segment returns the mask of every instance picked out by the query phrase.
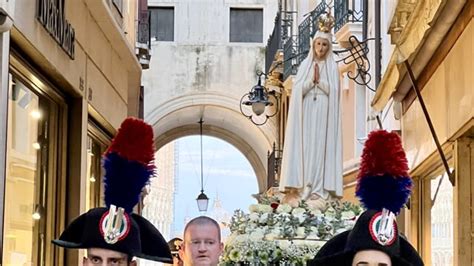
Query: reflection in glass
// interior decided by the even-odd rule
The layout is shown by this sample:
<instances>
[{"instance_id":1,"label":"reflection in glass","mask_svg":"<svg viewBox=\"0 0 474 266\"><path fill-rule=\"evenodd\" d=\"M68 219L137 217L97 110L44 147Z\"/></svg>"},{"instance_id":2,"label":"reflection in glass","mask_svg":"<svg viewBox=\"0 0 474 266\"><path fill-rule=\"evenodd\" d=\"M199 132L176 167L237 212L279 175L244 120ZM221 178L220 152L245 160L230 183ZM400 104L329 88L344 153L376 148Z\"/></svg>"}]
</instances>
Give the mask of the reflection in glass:
<instances>
[{"instance_id":1,"label":"reflection in glass","mask_svg":"<svg viewBox=\"0 0 474 266\"><path fill-rule=\"evenodd\" d=\"M39 143L47 143L47 133L45 129L45 117L40 115L39 109L48 107L42 105L40 97L33 92L20 81L12 78L10 85L10 94L8 114L7 166L6 173L5 212L4 220L5 228L3 252L4 254L3 261L6 266L31 265L43 265L44 255L42 251L44 249L45 217L41 215L40 210L44 210L45 198L44 191L45 187L46 165L47 157L46 146Z\"/></svg>"},{"instance_id":2,"label":"reflection in glass","mask_svg":"<svg viewBox=\"0 0 474 266\"><path fill-rule=\"evenodd\" d=\"M453 236L453 226L454 222L453 217L453 188L448 177L445 173L444 178L439 190L436 200L431 210L431 258L433 266L448 266L453 265L453 245L454 241ZM431 198L433 198L440 179L443 176L441 175L431 181Z\"/></svg>"},{"instance_id":3,"label":"reflection in glass","mask_svg":"<svg viewBox=\"0 0 474 266\"><path fill-rule=\"evenodd\" d=\"M42 212L41 207L39 204L37 204L34 209L34 211L32 215L32 218L35 220L40 220L42 216Z\"/></svg>"},{"instance_id":4,"label":"reflection in glass","mask_svg":"<svg viewBox=\"0 0 474 266\"><path fill-rule=\"evenodd\" d=\"M91 135L88 135L87 144L87 181L88 179L87 186L86 205L89 208L104 206L104 200L102 194L103 188L102 175L103 171L101 163L101 157L107 146Z\"/></svg>"},{"instance_id":5,"label":"reflection in glass","mask_svg":"<svg viewBox=\"0 0 474 266\"><path fill-rule=\"evenodd\" d=\"M29 114L33 117L32 118L36 119L40 119L41 117L41 112L38 110L34 110Z\"/></svg>"},{"instance_id":6,"label":"reflection in glass","mask_svg":"<svg viewBox=\"0 0 474 266\"><path fill-rule=\"evenodd\" d=\"M41 149L41 145L37 142L36 142L32 144L32 147L36 150L40 150Z\"/></svg>"}]
</instances>

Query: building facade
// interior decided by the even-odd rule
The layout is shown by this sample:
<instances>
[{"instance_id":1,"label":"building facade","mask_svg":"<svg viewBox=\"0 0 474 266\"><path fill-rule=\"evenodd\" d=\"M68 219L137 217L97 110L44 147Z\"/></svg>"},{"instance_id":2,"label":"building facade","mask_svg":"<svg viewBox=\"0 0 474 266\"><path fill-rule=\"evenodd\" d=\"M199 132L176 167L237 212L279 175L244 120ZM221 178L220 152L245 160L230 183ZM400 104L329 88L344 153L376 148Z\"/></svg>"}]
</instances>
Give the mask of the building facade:
<instances>
[{"instance_id":1,"label":"building facade","mask_svg":"<svg viewBox=\"0 0 474 266\"><path fill-rule=\"evenodd\" d=\"M0 111L0 170L0 265L78 265L83 260L79 251L66 251L52 245L51 240L58 237L67 224L83 212L102 203L102 173L100 158L122 120L128 116L139 116L140 102L142 62L146 55L137 56L135 49L138 38L137 29L144 26L138 22L140 13L146 13L146 1L109 0L105 1L75 0L33 0L29 1L0 1L0 23L7 15L11 22L10 27L2 33L2 45Z\"/></svg>"},{"instance_id":2,"label":"building facade","mask_svg":"<svg viewBox=\"0 0 474 266\"><path fill-rule=\"evenodd\" d=\"M231 143L249 160L257 176L260 192L267 190L267 152L271 150L277 136L277 125L274 119L259 128L240 113L240 100L257 82L256 70L264 70L265 43L273 27L273 22L278 4L275 0L236 0L224 1L202 0L154 0L148 2L151 18L151 45L154 56L150 63L150 70L144 71L143 82L145 89L145 120L154 126L158 148L180 137L199 134L199 120L203 119L203 134L217 137Z\"/></svg>"},{"instance_id":3,"label":"building facade","mask_svg":"<svg viewBox=\"0 0 474 266\"><path fill-rule=\"evenodd\" d=\"M384 70L384 75L370 105L377 111L392 112L400 126L400 131L409 162L410 172L415 181L415 186L410 205L405 214L405 231L410 240L417 248L427 265L470 265L474 264L473 249L472 182L474 175L474 141L474 101L473 78L474 34L473 27L474 3L470 1L440 1L399 1L392 11L393 16L382 32L387 32L393 47L387 55L388 62ZM419 90L420 96L416 94L415 86ZM440 155L440 150L444 155L445 161Z\"/></svg>"},{"instance_id":4,"label":"building facade","mask_svg":"<svg viewBox=\"0 0 474 266\"><path fill-rule=\"evenodd\" d=\"M174 230L173 225L175 208L174 205L175 193L177 189L177 167L179 155L178 152L178 142L170 142L155 153L155 161L157 176L151 180L150 184L147 190L148 192L143 201L144 206L141 215L146 218L160 231L164 238L168 240L174 237ZM158 263L142 260L139 265L155 265Z\"/></svg>"},{"instance_id":5,"label":"building facade","mask_svg":"<svg viewBox=\"0 0 474 266\"><path fill-rule=\"evenodd\" d=\"M174 231L172 227L174 216L174 200L175 192L177 189L177 175L178 153L177 142L173 142L164 146L156 153L155 158L157 170L157 176L151 182L148 191L149 191L144 200L144 207L142 211L142 215L155 225L165 238L166 239L172 238Z\"/></svg>"}]
</instances>

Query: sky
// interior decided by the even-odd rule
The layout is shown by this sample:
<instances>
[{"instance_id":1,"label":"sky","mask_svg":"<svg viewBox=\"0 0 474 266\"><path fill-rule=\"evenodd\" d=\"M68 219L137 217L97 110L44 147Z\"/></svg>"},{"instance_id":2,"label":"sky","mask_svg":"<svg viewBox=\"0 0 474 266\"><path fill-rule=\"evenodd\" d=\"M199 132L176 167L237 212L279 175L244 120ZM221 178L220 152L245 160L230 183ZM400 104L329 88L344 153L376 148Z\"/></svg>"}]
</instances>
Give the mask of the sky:
<instances>
[{"instance_id":1,"label":"sky","mask_svg":"<svg viewBox=\"0 0 474 266\"><path fill-rule=\"evenodd\" d=\"M205 213L200 213L197 207L196 198L200 192L200 136L188 136L177 140L179 155L177 165L177 184L175 198L174 229L175 235L181 235L183 231L186 219L190 219L202 215L207 215L212 216L214 201L217 195L225 211L231 216L236 209L241 209L247 212L250 204L257 203L252 194L258 193L258 186L256 176L250 164L243 154L230 144L220 139L203 135L203 174L204 192L210 198L208 211Z\"/></svg>"}]
</instances>

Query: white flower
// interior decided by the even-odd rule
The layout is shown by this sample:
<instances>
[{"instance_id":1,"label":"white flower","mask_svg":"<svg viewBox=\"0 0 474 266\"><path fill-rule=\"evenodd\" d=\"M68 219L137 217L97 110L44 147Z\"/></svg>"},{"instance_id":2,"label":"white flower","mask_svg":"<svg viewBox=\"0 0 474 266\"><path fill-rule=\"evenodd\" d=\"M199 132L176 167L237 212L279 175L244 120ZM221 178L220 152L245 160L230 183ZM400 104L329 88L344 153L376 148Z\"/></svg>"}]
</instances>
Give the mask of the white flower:
<instances>
[{"instance_id":1,"label":"white flower","mask_svg":"<svg viewBox=\"0 0 474 266\"><path fill-rule=\"evenodd\" d=\"M267 228L265 225L264 227L260 227L256 228L254 232L255 232L259 234L264 235L267 230Z\"/></svg>"},{"instance_id":2,"label":"white flower","mask_svg":"<svg viewBox=\"0 0 474 266\"><path fill-rule=\"evenodd\" d=\"M311 226L310 229L311 230L308 235L307 238L308 239L319 239L318 234L318 232L317 227Z\"/></svg>"},{"instance_id":3,"label":"white flower","mask_svg":"<svg viewBox=\"0 0 474 266\"><path fill-rule=\"evenodd\" d=\"M261 204L251 204L249 207L249 211L252 213L258 212L259 210L259 205Z\"/></svg>"},{"instance_id":4,"label":"white flower","mask_svg":"<svg viewBox=\"0 0 474 266\"><path fill-rule=\"evenodd\" d=\"M238 243L242 243L246 241L248 237L247 235L240 234L242 235L238 235L234 238L234 242L237 244Z\"/></svg>"},{"instance_id":5,"label":"white flower","mask_svg":"<svg viewBox=\"0 0 474 266\"><path fill-rule=\"evenodd\" d=\"M346 220L351 220L356 216L354 212L352 211L345 211L341 212L341 219Z\"/></svg>"},{"instance_id":6,"label":"white flower","mask_svg":"<svg viewBox=\"0 0 474 266\"><path fill-rule=\"evenodd\" d=\"M334 208L330 207L326 210L325 215L328 218L334 218L336 214L336 210Z\"/></svg>"},{"instance_id":7,"label":"white flower","mask_svg":"<svg viewBox=\"0 0 474 266\"><path fill-rule=\"evenodd\" d=\"M268 213L264 213L260 216L259 221L259 223L262 224L266 223L268 219L269 215Z\"/></svg>"},{"instance_id":8,"label":"white flower","mask_svg":"<svg viewBox=\"0 0 474 266\"><path fill-rule=\"evenodd\" d=\"M281 213L279 213L278 216L277 216L281 223L284 223L282 224L289 222L291 219L291 214L283 212Z\"/></svg>"},{"instance_id":9,"label":"white flower","mask_svg":"<svg viewBox=\"0 0 474 266\"><path fill-rule=\"evenodd\" d=\"M293 216L298 219L299 224L303 224L304 223L306 219L306 215L303 213L296 215Z\"/></svg>"},{"instance_id":10,"label":"white flower","mask_svg":"<svg viewBox=\"0 0 474 266\"><path fill-rule=\"evenodd\" d=\"M303 208L299 207L294 209L290 212L294 215L297 216L301 214L303 214L307 211Z\"/></svg>"},{"instance_id":11,"label":"white flower","mask_svg":"<svg viewBox=\"0 0 474 266\"><path fill-rule=\"evenodd\" d=\"M255 231L253 232L249 235L249 239L252 241L262 240L264 236L264 234L259 230L260 231Z\"/></svg>"},{"instance_id":12,"label":"white flower","mask_svg":"<svg viewBox=\"0 0 474 266\"><path fill-rule=\"evenodd\" d=\"M273 208L269 205L261 204L259 204L259 208L258 208L260 213L271 213L273 212Z\"/></svg>"},{"instance_id":13,"label":"white flower","mask_svg":"<svg viewBox=\"0 0 474 266\"><path fill-rule=\"evenodd\" d=\"M232 245L235 240L237 237L238 236L237 233L233 233L229 235L226 240L227 244Z\"/></svg>"},{"instance_id":14,"label":"white flower","mask_svg":"<svg viewBox=\"0 0 474 266\"><path fill-rule=\"evenodd\" d=\"M281 229L279 228L275 228L270 232L273 234L277 237L280 237L281 235Z\"/></svg>"},{"instance_id":15,"label":"white flower","mask_svg":"<svg viewBox=\"0 0 474 266\"><path fill-rule=\"evenodd\" d=\"M355 220L345 220L344 222L344 226L348 229L352 228L352 226L353 228L356 222Z\"/></svg>"},{"instance_id":16,"label":"white flower","mask_svg":"<svg viewBox=\"0 0 474 266\"><path fill-rule=\"evenodd\" d=\"M290 243L288 241L282 240L284 241L278 241L278 245L282 250L286 250L290 247Z\"/></svg>"},{"instance_id":17,"label":"white flower","mask_svg":"<svg viewBox=\"0 0 474 266\"><path fill-rule=\"evenodd\" d=\"M323 215L322 214L321 210L317 209L311 209L310 212L312 215L317 216Z\"/></svg>"},{"instance_id":18,"label":"white flower","mask_svg":"<svg viewBox=\"0 0 474 266\"><path fill-rule=\"evenodd\" d=\"M254 212L250 214L249 217L250 221L255 222L259 220L260 216L258 213Z\"/></svg>"},{"instance_id":19,"label":"white flower","mask_svg":"<svg viewBox=\"0 0 474 266\"><path fill-rule=\"evenodd\" d=\"M247 223L249 224L245 225L244 229L240 231L243 232L244 232L248 234L249 233L253 232L258 226L258 224L256 223Z\"/></svg>"},{"instance_id":20,"label":"white flower","mask_svg":"<svg viewBox=\"0 0 474 266\"><path fill-rule=\"evenodd\" d=\"M296 231L297 238L298 237L305 237L306 235L305 231L305 227L298 227Z\"/></svg>"},{"instance_id":21,"label":"white flower","mask_svg":"<svg viewBox=\"0 0 474 266\"><path fill-rule=\"evenodd\" d=\"M309 253L307 253L303 255L303 261L307 261L313 259L314 255Z\"/></svg>"},{"instance_id":22,"label":"white flower","mask_svg":"<svg viewBox=\"0 0 474 266\"><path fill-rule=\"evenodd\" d=\"M304 203L294 207L288 204L279 204L276 211L268 204L254 204L249 207L250 213L246 214L241 211L234 214L232 222L232 234L227 238L225 251L222 258L224 263L233 265L237 262L249 263L259 260L265 263L285 261L291 263L303 264L309 259L313 258L321 246L322 237L326 238L353 227L357 211L351 203L335 204L325 204L321 201L316 204ZM293 242L281 238L296 238ZM266 202L273 202L277 204L274 199Z\"/></svg>"},{"instance_id":23,"label":"white flower","mask_svg":"<svg viewBox=\"0 0 474 266\"><path fill-rule=\"evenodd\" d=\"M286 204L280 204L277 209L277 213L290 213L292 209L292 207Z\"/></svg>"},{"instance_id":24,"label":"white flower","mask_svg":"<svg viewBox=\"0 0 474 266\"><path fill-rule=\"evenodd\" d=\"M241 254L239 250L237 249L232 249L229 253L229 259L234 262L239 262L240 260Z\"/></svg>"}]
</instances>

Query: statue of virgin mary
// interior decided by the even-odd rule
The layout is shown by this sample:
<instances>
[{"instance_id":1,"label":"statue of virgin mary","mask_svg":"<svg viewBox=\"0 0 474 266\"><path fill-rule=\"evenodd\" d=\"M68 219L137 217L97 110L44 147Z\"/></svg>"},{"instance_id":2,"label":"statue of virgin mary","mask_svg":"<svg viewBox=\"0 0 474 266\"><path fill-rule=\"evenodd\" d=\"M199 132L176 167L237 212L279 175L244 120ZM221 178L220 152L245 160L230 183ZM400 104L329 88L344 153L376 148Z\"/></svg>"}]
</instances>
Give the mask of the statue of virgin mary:
<instances>
[{"instance_id":1,"label":"statue of virgin mary","mask_svg":"<svg viewBox=\"0 0 474 266\"><path fill-rule=\"evenodd\" d=\"M290 99L287 124L285 135L279 189L287 197L292 195L301 199L325 199L343 196L342 169L342 149L340 101L341 97L338 67L332 52L332 35L330 31L332 26L323 20L319 25L319 30L311 41L308 55L300 65L294 83Z\"/></svg>"}]
</instances>

